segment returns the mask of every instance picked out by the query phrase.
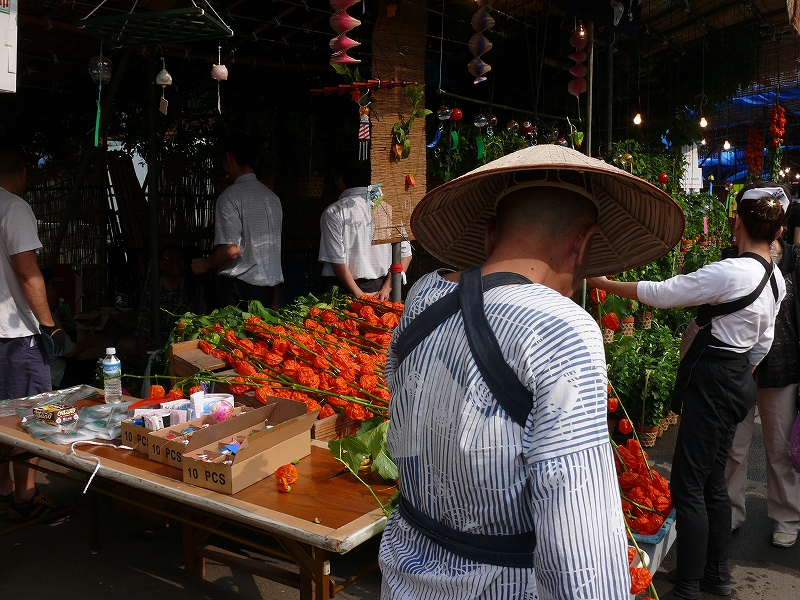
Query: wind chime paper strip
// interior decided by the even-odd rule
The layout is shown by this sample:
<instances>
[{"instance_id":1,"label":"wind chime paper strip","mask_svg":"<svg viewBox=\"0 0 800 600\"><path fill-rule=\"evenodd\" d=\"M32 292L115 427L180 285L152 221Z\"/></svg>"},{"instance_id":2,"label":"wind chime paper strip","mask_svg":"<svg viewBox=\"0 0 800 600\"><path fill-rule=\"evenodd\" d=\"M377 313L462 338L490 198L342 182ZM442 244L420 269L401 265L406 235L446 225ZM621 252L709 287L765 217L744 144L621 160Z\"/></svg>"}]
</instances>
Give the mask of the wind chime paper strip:
<instances>
[{"instance_id":1,"label":"wind chime paper strip","mask_svg":"<svg viewBox=\"0 0 800 600\"><path fill-rule=\"evenodd\" d=\"M93 33L102 39L113 42L117 46L150 46L174 42L186 42L233 37L233 30L214 16L207 14L201 7L190 8L161 11L151 11L92 18L76 21L75 25Z\"/></svg>"}]
</instances>

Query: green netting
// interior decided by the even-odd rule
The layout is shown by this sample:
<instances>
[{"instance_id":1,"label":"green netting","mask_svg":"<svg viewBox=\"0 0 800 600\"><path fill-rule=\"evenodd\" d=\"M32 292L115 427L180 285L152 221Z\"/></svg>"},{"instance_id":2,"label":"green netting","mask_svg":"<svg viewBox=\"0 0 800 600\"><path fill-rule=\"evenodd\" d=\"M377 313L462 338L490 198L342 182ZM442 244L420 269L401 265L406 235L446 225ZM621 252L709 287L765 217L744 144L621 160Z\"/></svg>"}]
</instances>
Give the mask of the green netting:
<instances>
[{"instance_id":1,"label":"green netting","mask_svg":"<svg viewBox=\"0 0 800 600\"><path fill-rule=\"evenodd\" d=\"M200 8L192 8L144 12L86 19L75 22L76 26L87 29L105 41L118 46L132 46L155 45L164 43L198 41L233 36L233 31L226 25Z\"/></svg>"}]
</instances>

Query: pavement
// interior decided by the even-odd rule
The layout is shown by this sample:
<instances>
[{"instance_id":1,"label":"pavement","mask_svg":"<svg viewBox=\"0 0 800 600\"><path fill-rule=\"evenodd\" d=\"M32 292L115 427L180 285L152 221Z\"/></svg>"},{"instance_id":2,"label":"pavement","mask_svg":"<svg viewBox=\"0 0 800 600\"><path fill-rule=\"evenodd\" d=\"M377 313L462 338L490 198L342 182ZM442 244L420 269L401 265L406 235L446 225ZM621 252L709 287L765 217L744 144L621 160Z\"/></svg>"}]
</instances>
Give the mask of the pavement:
<instances>
[{"instance_id":1,"label":"pavement","mask_svg":"<svg viewBox=\"0 0 800 600\"><path fill-rule=\"evenodd\" d=\"M19 600L54 597L63 600L146 600L157 595L175 600L262 600L299 597L295 589L208 561L207 576L203 581L190 580L183 574L181 528L176 524L166 527L121 514L108 498L99 500L101 547L98 554L90 553L88 510L77 510L66 522L50 525L38 525L0 537L0 600ZM731 558L732 573L735 583L732 598L743 600L800 600L800 543L787 550L771 546L772 526L766 515L766 478L761 427L757 420L749 465L747 495L747 522L734 534ZM346 554L332 557L332 574L342 576L353 575L374 559L378 540L373 540ZM74 505L85 502L77 486L39 473L37 485L59 503ZM376 570L336 596L339 600L363 600L380 598L380 573ZM668 478L677 429L673 425L649 452L653 465ZM675 550L673 546L654 578L658 594L663 594L673 587L667 577L668 570L675 567ZM0 532L11 524L6 517L0 517ZM233 541L219 544L234 551L239 549ZM705 593L704 600L719 599Z\"/></svg>"}]
</instances>

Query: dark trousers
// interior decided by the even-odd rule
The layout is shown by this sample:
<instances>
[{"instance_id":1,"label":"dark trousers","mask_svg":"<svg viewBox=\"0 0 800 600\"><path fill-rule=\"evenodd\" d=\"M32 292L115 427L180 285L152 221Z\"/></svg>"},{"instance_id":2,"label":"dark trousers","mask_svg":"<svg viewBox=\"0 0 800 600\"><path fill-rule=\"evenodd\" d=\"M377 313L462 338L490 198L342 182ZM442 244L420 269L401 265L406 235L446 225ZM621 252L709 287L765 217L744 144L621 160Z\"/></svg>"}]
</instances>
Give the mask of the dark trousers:
<instances>
[{"instance_id":1,"label":"dark trousers","mask_svg":"<svg viewBox=\"0 0 800 600\"><path fill-rule=\"evenodd\" d=\"M680 582L698 581L703 578L705 566L711 574L717 571L716 567L728 560L731 535L731 509L724 474L736 427L746 416L756 401L756 386L745 356L730 357L731 353L707 349L695 365L684 396L683 410L671 472L671 487L673 503L676 510L677 544L677 575Z\"/></svg>"},{"instance_id":2,"label":"dark trousers","mask_svg":"<svg viewBox=\"0 0 800 600\"><path fill-rule=\"evenodd\" d=\"M382 287L386 279L386 276L375 279L356 279L355 282L364 293L371 293L379 291ZM342 293L350 293L346 286L335 277L322 277L322 285L323 291L327 291L333 286L337 286Z\"/></svg>"},{"instance_id":3,"label":"dark trousers","mask_svg":"<svg viewBox=\"0 0 800 600\"><path fill-rule=\"evenodd\" d=\"M0 338L0 400L17 398L46 392L51 390L51 382L49 365L43 341L40 335L17 338Z\"/></svg>"},{"instance_id":4,"label":"dark trousers","mask_svg":"<svg viewBox=\"0 0 800 600\"><path fill-rule=\"evenodd\" d=\"M258 300L266 308L272 308L275 291L275 286L259 286L251 284L235 278L220 275L217 278L217 307L222 307L230 305L238 306L240 302L248 302L252 300Z\"/></svg>"}]
</instances>

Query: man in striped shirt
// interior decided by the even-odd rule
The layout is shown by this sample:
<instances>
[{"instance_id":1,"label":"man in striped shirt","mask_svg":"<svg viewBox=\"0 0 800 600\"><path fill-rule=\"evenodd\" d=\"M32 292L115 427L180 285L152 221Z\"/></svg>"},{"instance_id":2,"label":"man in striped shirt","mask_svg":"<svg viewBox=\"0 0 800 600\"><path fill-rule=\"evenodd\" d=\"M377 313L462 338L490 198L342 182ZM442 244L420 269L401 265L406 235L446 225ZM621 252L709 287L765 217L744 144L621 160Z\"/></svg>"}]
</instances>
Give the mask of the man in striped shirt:
<instances>
[{"instance_id":1,"label":"man in striped shirt","mask_svg":"<svg viewBox=\"0 0 800 600\"><path fill-rule=\"evenodd\" d=\"M630 583L620 498L606 423L606 367L600 330L590 316L569 298L585 273L591 239L597 230L597 207L584 195L557 187L528 187L509 192L498 204L496 221L488 221L484 245L488 258L481 268L484 290L481 309L499 346L501 367L510 370L528 395L529 410L519 418L512 417L487 380L480 364L486 357L472 350L471 320L457 313L440 322L427 337L408 346L404 334L428 307L458 290L463 313L467 271L431 273L420 279L410 291L403 316L393 338L385 373L392 393L389 450L400 471L401 508L392 515L384 533L379 556L383 579L382 599L581 599L620 600L629 596ZM513 284L489 288L490 277L504 277Z\"/></svg>"}]
</instances>

